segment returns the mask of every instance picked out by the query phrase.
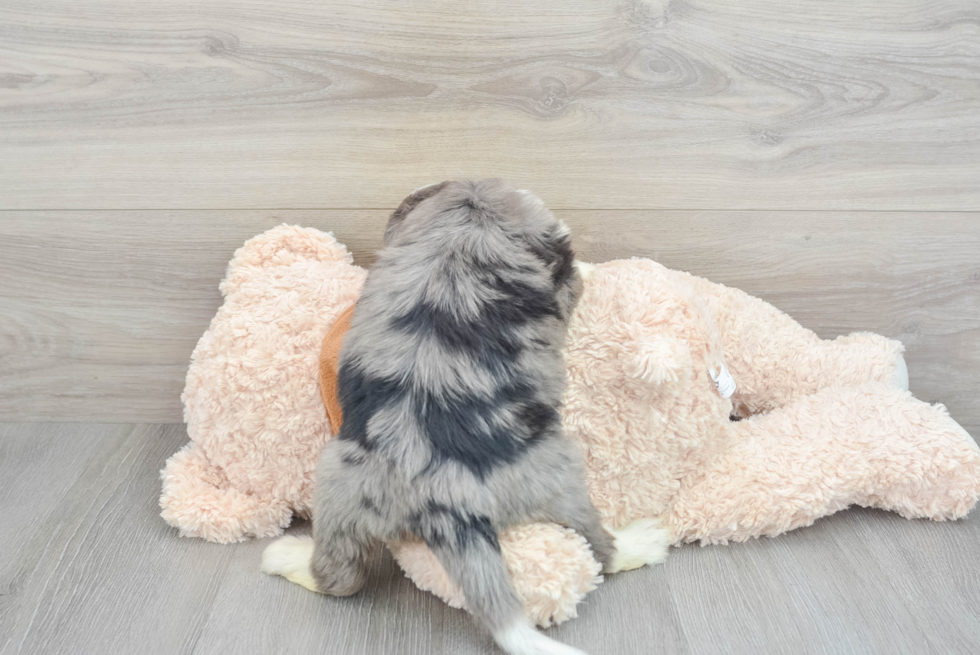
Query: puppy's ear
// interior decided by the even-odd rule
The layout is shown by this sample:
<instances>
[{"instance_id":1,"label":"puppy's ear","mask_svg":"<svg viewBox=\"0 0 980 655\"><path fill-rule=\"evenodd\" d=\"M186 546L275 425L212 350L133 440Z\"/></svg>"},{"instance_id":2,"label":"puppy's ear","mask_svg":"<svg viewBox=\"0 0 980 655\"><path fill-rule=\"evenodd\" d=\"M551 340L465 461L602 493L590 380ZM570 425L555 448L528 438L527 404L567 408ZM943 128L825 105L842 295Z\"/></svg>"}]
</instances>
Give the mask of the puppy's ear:
<instances>
[{"instance_id":1,"label":"puppy's ear","mask_svg":"<svg viewBox=\"0 0 980 655\"><path fill-rule=\"evenodd\" d=\"M385 230L384 238L384 242L387 243L393 233L409 214L423 201L437 194L449 184L449 180L443 182L429 185L416 190L402 201L398 208L394 211L390 217Z\"/></svg>"}]
</instances>

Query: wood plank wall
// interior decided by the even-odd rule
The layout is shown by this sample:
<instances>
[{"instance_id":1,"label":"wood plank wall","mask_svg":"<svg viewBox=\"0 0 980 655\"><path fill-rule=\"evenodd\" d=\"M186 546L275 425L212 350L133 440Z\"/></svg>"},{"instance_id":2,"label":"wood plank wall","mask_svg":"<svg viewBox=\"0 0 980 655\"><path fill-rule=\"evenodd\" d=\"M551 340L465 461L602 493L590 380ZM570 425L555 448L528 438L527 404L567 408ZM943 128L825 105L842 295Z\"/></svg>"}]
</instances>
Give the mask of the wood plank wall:
<instances>
[{"instance_id":1,"label":"wood plank wall","mask_svg":"<svg viewBox=\"0 0 980 655\"><path fill-rule=\"evenodd\" d=\"M598 261L637 254L744 289L773 303L825 337L867 328L906 342L912 386L920 398L942 401L967 428L980 433L980 5L973 0L739 0L654 0L649 2L373 1L159 0L9 0L0 7L0 420L180 421L179 392L191 349L220 302L216 286L234 249L250 236L282 221L332 230L368 264L387 213L409 190L448 177L501 175L534 190L573 227L582 257Z\"/></svg>"}]
</instances>

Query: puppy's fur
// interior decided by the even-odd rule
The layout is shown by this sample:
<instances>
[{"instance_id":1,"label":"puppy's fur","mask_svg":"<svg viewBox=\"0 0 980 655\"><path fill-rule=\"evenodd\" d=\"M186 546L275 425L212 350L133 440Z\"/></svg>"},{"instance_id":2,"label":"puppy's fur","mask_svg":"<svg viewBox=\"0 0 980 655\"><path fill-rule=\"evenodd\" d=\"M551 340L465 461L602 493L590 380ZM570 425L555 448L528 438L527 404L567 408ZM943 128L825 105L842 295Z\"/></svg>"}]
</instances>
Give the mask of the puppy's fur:
<instances>
[{"instance_id":1,"label":"puppy's fur","mask_svg":"<svg viewBox=\"0 0 980 655\"><path fill-rule=\"evenodd\" d=\"M568 320L583 287L566 229L535 197L495 181L447 182L418 189L392 214L385 232L385 245L367 279L341 351L338 384L344 419L338 438L325 444L319 465L312 545L283 540L267 551L265 568L325 594L353 595L365 583L367 558L375 543L415 536L425 541L464 594L470 612L491 631L498 644L510 653L574 653L530 628L510 581L498 546L498 531L517 523L552 521L572 528L587 539L606 573L617 569L615 539L604 529L587 493L582 455L563 435L558 411L565 381L562 351Z\"/></svg>"}]
</instances>

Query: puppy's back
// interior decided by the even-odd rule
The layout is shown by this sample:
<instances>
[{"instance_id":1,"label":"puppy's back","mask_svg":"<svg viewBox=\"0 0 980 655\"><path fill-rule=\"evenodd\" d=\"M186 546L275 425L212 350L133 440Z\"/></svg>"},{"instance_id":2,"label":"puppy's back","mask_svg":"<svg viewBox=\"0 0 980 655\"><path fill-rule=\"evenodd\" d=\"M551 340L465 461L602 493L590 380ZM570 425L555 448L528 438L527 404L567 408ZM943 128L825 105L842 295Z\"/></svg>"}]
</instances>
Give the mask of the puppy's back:
<instances>
[{"instance_id":1,"label":"puppy's back","mask_svg":"<svg viewBox=\"0 0 980 655\"><path fill-rule=\"evenodd\" d=\"M456 462L481 479L501 464L512 463L537 442L558 434L558 409L564 378L560 351L567 320L580 286L566 229L534 197L495 181L446 183L423 189L409 197L392 217L386 232L386 245L370 273L343 348L338 382L345 420L339 437L359 444L366 450L385 454L411 474L447 462Z\"/></svg>"}]
</instances>

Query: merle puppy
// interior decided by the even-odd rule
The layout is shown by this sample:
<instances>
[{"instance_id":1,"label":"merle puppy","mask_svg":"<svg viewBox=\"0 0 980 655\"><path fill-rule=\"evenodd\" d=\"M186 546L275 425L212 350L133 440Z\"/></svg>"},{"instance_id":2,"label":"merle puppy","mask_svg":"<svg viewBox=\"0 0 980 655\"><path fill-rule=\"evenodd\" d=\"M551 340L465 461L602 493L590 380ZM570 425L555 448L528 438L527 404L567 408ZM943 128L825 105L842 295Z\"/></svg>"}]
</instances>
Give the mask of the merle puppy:
<instances>
[{"instance_id":1,"label":"merle puppy","mask_svg":"<svg viewBox=\"0 0 980 655\"><path fill-rule=\"evenodd\" d=\"M327 595L350 595L365 584L367 559L375 544L414 536L424 540L465 595L469 610L504 650L515 655L579 653L538 633L528 622L508 577L497 539L501 530L518 523L549 521L570 527L586 538L606 573L662 560L664 538L653 521L612 535L604 529L587 493L582 455L563 434L559 412L564 383L563 347L568 320L583 287L566 228L532 195L493 180L446 182L416 190L391 216L384 235L384 247L369 274L341 350L338 384L344 420L338 438L325 444L319 464L312 540L286 537L267 548L262 569Z\"/></svg>"}]
</instances>

